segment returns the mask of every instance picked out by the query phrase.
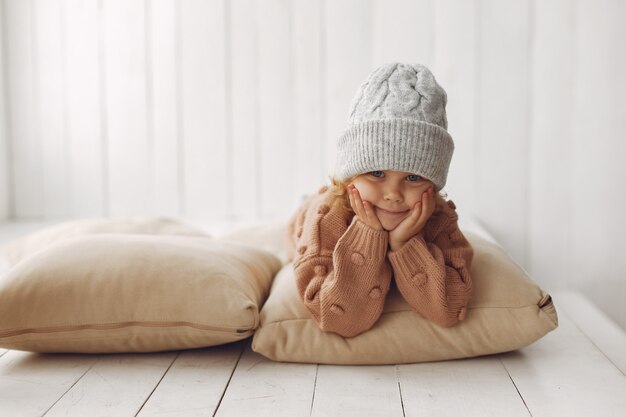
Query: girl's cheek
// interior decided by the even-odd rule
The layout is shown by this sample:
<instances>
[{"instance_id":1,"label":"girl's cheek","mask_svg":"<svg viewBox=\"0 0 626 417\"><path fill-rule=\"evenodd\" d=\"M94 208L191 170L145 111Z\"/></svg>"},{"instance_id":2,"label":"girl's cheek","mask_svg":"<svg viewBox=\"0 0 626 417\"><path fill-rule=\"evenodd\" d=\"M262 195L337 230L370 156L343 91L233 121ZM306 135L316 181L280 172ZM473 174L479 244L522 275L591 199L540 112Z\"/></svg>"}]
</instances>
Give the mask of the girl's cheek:
<instances>
[{"instance_id":1,"label":"girl's cheek","mask_svg":"<svg viewBox=\"0 0 626 417\"><path fill-rule=\"evenodd\" d=\"M363 189L363 186L360 190L359 188L359 193L362 199L370 201L372 198L371 194L368 189Z\"/></svg>"},{"instance_id":2,"label":"girl's cheek","mask_svg":"<svg viewBox=\"0 0 626 417\"><path fill-rule=\"evenodd\" d=\"M363 190L364 191L362 186L359 186L355 184L353 184L353 187L358 191L362 198L363 194Z\"/></svg>"}]
</instances>

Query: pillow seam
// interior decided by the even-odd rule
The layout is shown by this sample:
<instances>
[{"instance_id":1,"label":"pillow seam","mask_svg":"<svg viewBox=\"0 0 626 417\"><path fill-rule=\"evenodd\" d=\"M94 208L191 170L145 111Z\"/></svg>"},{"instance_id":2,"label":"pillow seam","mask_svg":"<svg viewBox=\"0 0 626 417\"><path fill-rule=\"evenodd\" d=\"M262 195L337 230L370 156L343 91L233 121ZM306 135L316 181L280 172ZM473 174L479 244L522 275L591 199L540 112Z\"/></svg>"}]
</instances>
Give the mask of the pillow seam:
<instances>
[{"instance_id":1,"label":"pillow seam","mask_svg":"<svg viewBox=\"0 0 626 417\"><path fill-rule=\"evenodd\" d=\"M521 309L531 307L536 307L540 310L545 314L541 308L539 308L537 304L529 304L529 305L513 307L469 307L468 306L467 310L490 309ZM314 320L310 317L305 318L292 318L274 321L265 323L261 321L261 327L272 324L290 321L309 320ZM382 312L381 316L400 313L415 312L412 310L403 310L401 311L394 311L383 313Z\"/></svg>"},{"instance_id":2,"label":"pillow seam","mask_svg":"<svg viewBox=\"0 0 626 417\"><path fill-rule=\"evenodd\" d=\"M106 331L123 329L131 327L156 328L188 327L199 330L241 334L254 329L256 327L242 326L225 327L206 325L190 322L178 322L172 321L167 324L161 324L156 321L139 321L135 322L113 322L105 323L65 325L41 327L33 327L22 330L7 330L0 333L0 340L7 338L15 337L32 334L47 334L90 330L101 331Z\"/></svg>"}]
</instances>

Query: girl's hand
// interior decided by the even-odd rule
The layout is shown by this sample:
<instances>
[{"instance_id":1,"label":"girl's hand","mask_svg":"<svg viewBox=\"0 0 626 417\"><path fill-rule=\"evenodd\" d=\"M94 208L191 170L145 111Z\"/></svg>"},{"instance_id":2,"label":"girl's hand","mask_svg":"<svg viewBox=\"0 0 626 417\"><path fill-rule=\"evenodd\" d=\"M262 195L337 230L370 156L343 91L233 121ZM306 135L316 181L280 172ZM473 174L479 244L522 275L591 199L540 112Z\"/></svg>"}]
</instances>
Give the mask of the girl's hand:
<instances>
[{"instance_id":1,"label":"girl's hand","mask_svg":"<svg viewBox=\"0 0 626 417\"><path fill-rule=\"evenodd\" d=\"M418 233L423 233L424 226L435 210L436 200L434 193L433 188L429 186L429 189L422 194L421 202L416 203L409 216L402 221L398 226L389 232L389 241L392 251L398 250L410 239Z\"/></svg>"},{"instance_id":2,"label":"girl's hand","mask_svg":"<svg viewBox=\"0 0 626 417\"><path fill-rule=\"evenodd\" d=\"M349 195L349 200L352 208L359 219L372 228L376 230L383 230L383 227L375 212L371 203L367 201L362 201L358 190L352 183L346 187Z\"/></svg>"}]
</instances>

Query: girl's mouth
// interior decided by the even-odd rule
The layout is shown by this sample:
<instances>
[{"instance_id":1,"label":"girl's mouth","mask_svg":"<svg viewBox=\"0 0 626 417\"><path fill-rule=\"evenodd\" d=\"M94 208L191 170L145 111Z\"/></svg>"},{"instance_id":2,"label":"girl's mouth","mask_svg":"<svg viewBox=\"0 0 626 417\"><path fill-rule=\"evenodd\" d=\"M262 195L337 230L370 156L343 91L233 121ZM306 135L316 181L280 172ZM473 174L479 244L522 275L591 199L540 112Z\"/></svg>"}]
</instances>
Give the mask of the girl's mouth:
<instances>
[{"instance_id":1,"label":"girl's mouth","mask_svg":"<svg viewBox=\"0 0 626 417\"><path fill-rule=\"evenodd\" d=\"M388 215L395 216L399 216L401 215L406 214L407 211L395 212L385 210L379 207L376 208L379 210L379 211Z\"/></svg>"}]
</instances>

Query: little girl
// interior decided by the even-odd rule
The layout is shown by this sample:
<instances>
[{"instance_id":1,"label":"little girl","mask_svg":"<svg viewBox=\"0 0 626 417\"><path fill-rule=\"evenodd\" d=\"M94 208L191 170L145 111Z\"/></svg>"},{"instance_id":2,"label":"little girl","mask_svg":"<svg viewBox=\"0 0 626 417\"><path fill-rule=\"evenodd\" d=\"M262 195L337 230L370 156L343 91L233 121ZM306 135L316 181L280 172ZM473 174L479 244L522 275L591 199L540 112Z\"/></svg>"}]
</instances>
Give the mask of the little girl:
<instances>
[{"instance_id":1,"label":"little girl","mask_svg":"<svg viewBox=\"0 0 626 417\"><path fill-rule=\"evenodd\" d=\"M394 63L378 67L359 88L351 106L348 127L339 139L336 170L331 177L332 187L325 186L303 203L290 220L287 233L288 255L293 264L299 296L320 328L347 337L355 336L371 328L380 317L393 277L400 294L417 313L441 326L451 327L465 318L472 287L470 272L473 250L457 225L458 216L453 202L444 200L439 194L445 183L454 147L453 141L447 130L446 107L447 95L425 66Z\"/></svg>"}]
</instances>

